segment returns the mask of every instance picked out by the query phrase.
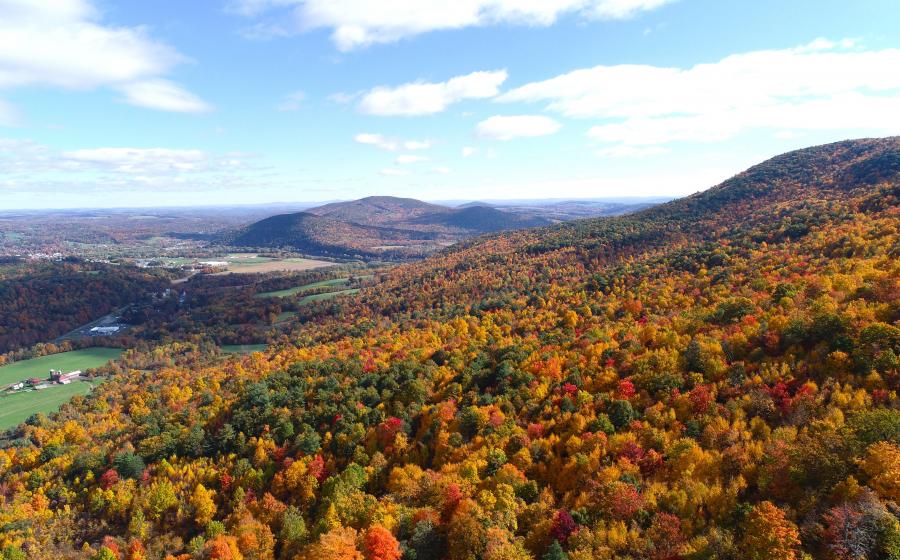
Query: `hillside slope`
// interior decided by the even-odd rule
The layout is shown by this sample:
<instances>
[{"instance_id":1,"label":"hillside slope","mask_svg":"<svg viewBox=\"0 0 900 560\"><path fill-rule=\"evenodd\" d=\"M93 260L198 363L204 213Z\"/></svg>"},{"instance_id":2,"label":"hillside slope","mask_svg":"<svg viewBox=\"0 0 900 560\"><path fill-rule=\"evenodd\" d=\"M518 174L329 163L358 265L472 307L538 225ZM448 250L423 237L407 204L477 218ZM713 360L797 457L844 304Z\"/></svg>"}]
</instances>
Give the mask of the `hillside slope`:
<instances>
[{"instance_id":1,"label":"hillside slope","mask_svg":"<svg viewBox=\"0 0 900 560\"><path fill-rule=\"evenodd\" d=\"M386 227L363 225L306 212L269 217L235 232L230 233L222 240L230 245L239 246L278 248L288 248L307 253L326 256L372 256L378 253L378 246L392 245L433 240L438 236L427 232L418 232Z\"/></svg>"},{"instance_id":2,"label":"hillside slope","mask_svg":"<svg viewBox=\"0 0 900 560\"><path fill-rule=\"evenodd\" d=\"M842 142L781 155L702 193L629 216L583 221L465 241L429 259L395 268L354 297L321 307L267 353L222 361L185 342L127 357L127 369L50 420L39 418L18 429L0 457L0 541L39 557L84 558L105 546L158 558L293 558L538 559L704 559L897 558L900 545L897 474L900 470L900 279L898 223L900 137Z\"/></svg>"},{"instance_id":3,"label":"hillside slope","mask_svg":"<svg viewBox=\"0 0 900 560\"><path fill-rule=\"evenodd\" d=\"M221 236L219 242L235 246L251 247L284 248L323 256L366 257L421 257L461 240L486 233L547 225L551 221L534 216L525 216L484 207L473 207L457 209L427 203L412 199L381 196L347 202L333 203L298 213L273 216Z\"/></svg>"},{"instance_id":4,"label":"hillside slope","mask_svg":"<svg viewBox=\"0 0 900 560\"><path fill-rule=\"evenodd\" d=\"M454 209L450 212L443 212L435 214L426 214L412 221L412 223L437 225L480 233L488 233L509 230L545 226L551 224L549 220L536 216L522 216L484 206L471 206L463 208Z\"/></svg>"}]
</instances>

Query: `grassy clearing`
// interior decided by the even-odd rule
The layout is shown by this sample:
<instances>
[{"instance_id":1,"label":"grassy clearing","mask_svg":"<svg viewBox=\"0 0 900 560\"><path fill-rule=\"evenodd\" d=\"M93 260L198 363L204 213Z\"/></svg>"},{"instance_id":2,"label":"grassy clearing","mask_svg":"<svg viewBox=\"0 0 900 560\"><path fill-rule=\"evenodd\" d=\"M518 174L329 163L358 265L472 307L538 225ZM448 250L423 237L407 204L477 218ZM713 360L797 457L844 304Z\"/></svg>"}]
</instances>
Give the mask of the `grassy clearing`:
<instances>
[{"instance_id":1,"label":"grassy clearing","mask_svg":"<svg viewBox=\"0 0 900 560\"><path fill-rule=\"evenodd\" d=\"M328 300L343 295L350 295L359 292L359 289L348 289L339 291L320 294L309 295L300 300L299 304L303 305L320 301Z\"/></svg>"},{"instance_id":2,"label":"grassy clearing","mask_svg":"<svg viewBox=\"0 0 900 560\"><path fill-rule=\"evenodd\" d=\"M300 258L290 258L286 259L269 259L265 261L258 259L239 260L242 262L247 262L247 264L240 264L236 261L228 259L229 264L226 272L217 274L242 273L263 273L281 271L303 271L332 266L336 264L332 262Z\"/></svg>"},{"instance_id":3,"label":"grassy clearing","mask_svg":"<svg viewBox=\"0 0 900 560\"><path fill-rule=\"evenodd\" d=\"M255 297L260 298L287 297L310 290L323 287L346 285L349 278L344 277L335 279L326 280L304 285L282 290L260 293L256 294Z\"/></svg>"},{"instance_id":4,"label":"grassy clearing","mask_svg":"<svg viewBox=\"0 0 900 560\"><path fill-rule=\"evenodd\" d=\"M267 348L267 344L248 344L244 345L221 345L220 348L224 353L233 354L249 354L253 352L264 352Z\"/></svg>"},{"instance_id":5,"label":"grassy clearing","mask_svg":"<svg viewBox=\"0 0 900 560\"><path fill-rule=\"evenodd\" d=\"M40 391L32 391L5 396L0 396L0 431L19 425L35 413L40 412L47 414L57 411L60 406L76 395L88 395L94 386L88 382L74 382L67 385L54 386Z\"/></svg>"},{"instance_id":6,"label":"grassy clearing","mask_svg":"<svg viewBox=\"0 0 900 560\"><path fill-rule=\"evenodd\" d=\"M104 365L111 360L117 359L122 353L122 349L98 347L72 351L16 362L0 367L0 387L32 377L47 378L51 369L58 370L65 372L95 368Z\"/></svg>"}]
</instances>

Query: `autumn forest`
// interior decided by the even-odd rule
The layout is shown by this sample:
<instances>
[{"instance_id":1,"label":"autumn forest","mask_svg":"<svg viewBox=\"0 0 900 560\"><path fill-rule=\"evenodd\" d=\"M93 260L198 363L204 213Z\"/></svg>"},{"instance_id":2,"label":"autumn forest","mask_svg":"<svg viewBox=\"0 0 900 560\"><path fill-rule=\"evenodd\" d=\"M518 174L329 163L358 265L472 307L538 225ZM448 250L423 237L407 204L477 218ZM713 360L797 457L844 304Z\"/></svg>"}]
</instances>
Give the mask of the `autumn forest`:
<instances>
[{"instance_id":1,"label":"autumn forest","mask_svg":"<svg viewBox=\"0 0 900 560\"><path fill-rule=\"evenodd\" d=\"M36 274L21 262L9 270L0 289L0 352L54 339L94 317L141 299L125 318L136 327L113 342L127 351L101 372L107 380L50 414L37 414L0 437L0 559L181 560L804 560L900 560L900 137L839 142L780 155L698 194L622 216L585 219L470 238L423 259L395 266L347 264L288 277L196 275L174 286L174 272L68 262ZM220 346L264 342L265 351L225 353ZM266 296L299 284L310 286L296 295Z\"/></svg>"}]
</instances>

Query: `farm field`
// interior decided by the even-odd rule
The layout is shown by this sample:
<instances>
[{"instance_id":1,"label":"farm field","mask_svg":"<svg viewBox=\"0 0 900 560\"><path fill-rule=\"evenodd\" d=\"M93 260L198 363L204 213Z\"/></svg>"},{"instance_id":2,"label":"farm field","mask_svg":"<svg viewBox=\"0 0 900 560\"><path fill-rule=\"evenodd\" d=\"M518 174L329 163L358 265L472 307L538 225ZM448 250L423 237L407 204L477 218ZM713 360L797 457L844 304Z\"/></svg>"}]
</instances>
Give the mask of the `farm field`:
<instances>
[{"instance_id":1,"label":"farm field","mask_svg":"<svg viewBox=\"0 0 900 560\"><path fill-rule=\"evenodd\" d=\"M253 352L264 352L267 348L267 344L247 344L245 345L224 345L220 346L222 352L232 354L249 354Z\"/></svg>"},{"instance_id":2,"label":"farm field","mask_svg":"<svg viewBox=\"0 0 900 560\"><path fill-rule=\"evenodd\" d=\"M79 381L66 385L56 386L38 391L23 392L5 396L0 396L0 431L19 425L35 413L42 412L46 414L54 412L72 397L76 395L87 395L92 389L94 385L90 382Z\"/></svg>"},{"instance_id":3,"label":"farm field","mask_svg":"<svg viewBox=\"0 0 900 560\"><path fill-rule=\"evenodd\" d=\"M321 281L282 290L260 293L255 295L255 297L260 298L287 297L295 295L302 292L322 287L345 285L350 278L344 277L345 278L340 278Z\"/></svg>"},{"instance_id":4,"label":"farm field","mask_svg":"<svg viewBox=\"0 0 900 560\"><path fill-rule=\"evenodd\" d=\"M229 264L227 271L219 274L238 273L261 273L285 271L305 271L334 265L336 263L324 261L302 258L274 259L264 258L253 258L241 257L239 258L229 258L225 259Z\"/></svg>"},{"instance_id":5,"label":"farm field","mask_svg":"<svg viewBox=\"0 0 900 560\"><path fill-rule=\"evenodd\" d=\"M98 367L104 365L109 361L117 358L122 354L123 350L116 348L95 347L56 354L13 363L0 367L0 387L31 377L47 377L50 369L61 370L65 372L76 370L84 370Z\"/></svg>"}]
</instances>

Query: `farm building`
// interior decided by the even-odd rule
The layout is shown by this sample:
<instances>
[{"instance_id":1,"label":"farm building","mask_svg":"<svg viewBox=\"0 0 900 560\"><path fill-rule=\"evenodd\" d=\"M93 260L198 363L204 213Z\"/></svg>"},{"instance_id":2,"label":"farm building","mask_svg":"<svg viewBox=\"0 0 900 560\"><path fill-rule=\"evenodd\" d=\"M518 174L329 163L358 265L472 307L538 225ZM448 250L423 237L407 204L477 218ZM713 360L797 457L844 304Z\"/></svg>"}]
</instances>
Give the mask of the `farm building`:
<instances>
[{"instance_id":1,"label":"farm building","mask_svg":"<svg viewBox=\"0 0 900 560\"><path fill-rule=\"evenodd\" d=\"M53 382L63 384L67 384L74 380L76 380L80 377L82 372L78 370L66 373L62 373L62 371L56 370L50 370L50 381Z\"/></svg>"}]
</instances>

